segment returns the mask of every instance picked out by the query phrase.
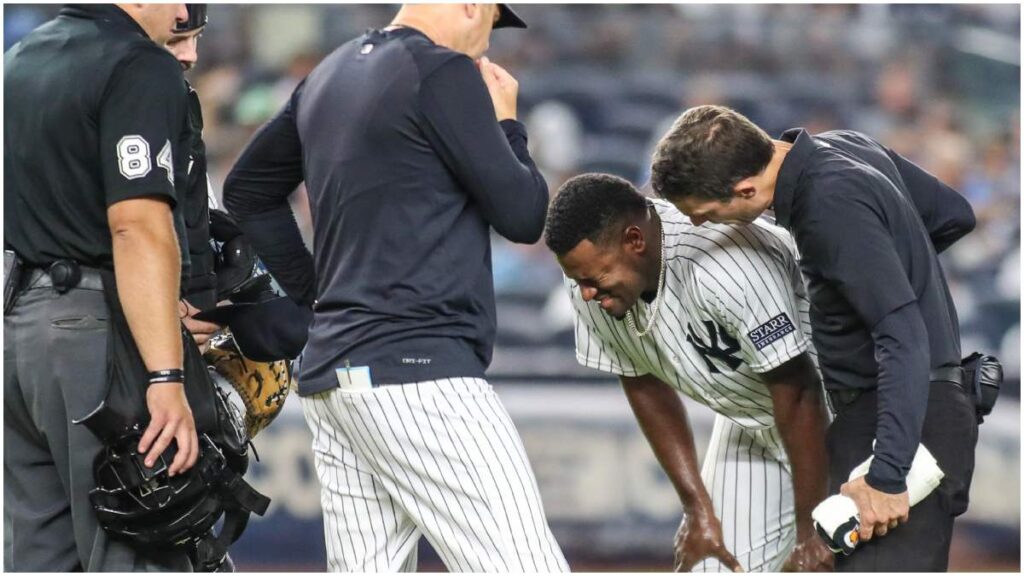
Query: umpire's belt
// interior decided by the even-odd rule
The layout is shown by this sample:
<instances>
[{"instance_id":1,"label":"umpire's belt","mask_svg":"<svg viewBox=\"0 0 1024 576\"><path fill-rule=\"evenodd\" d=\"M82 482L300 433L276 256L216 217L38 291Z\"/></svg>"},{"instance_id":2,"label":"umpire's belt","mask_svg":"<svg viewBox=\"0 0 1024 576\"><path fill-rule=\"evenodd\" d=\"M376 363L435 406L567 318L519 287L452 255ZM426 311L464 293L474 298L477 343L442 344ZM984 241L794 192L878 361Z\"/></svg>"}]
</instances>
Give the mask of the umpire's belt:
<instances>
[{"instance_id":1,"label":"umpire's belt","mask_svg":"<svg viewBox=\"0 0 1024 576\"><path fill-rule=\"evenodd\" d=\"M59 260L44 268L32 268L28 270L28 275L23 284L23 290L51 287L61 294L75 288L103 291L103 286L99 269L85 267L72 260Z\"/></svg>"},{"instance_id":2,"label":"umpire's belt","mask_svg":"<svg viewBox=\"0 0 1024 576\"><path fill-rule=\"evenodd\" d=\"M940 382L951 383L966 392L963 384L964 380L963 369L959 366L948 366L930 370L930 382L935 383ZM857 389L845 388L847 389L827 390L831 404L834 409L851 404L857 400L863 393L875 390L875 388L863 389Z\"/></svg>"}]
</instances>

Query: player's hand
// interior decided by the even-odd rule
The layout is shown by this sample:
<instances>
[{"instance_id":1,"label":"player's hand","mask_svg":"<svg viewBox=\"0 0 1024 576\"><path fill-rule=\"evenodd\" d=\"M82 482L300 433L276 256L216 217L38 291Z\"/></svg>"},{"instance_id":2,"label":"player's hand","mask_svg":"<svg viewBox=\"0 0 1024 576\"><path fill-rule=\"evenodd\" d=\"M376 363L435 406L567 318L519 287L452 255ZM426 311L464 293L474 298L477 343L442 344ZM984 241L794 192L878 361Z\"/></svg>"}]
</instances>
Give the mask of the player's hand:
<instances>
[{"instance_id":1,"label":"player's hand","mask_svg":"<svg viewBox=\"0 0 1024 576\"><path fill-rule=\"evenodd\" d=\"M186 397L183 383L167 383L149 384L146 395L147 406L150 416L150 421L139 443L138 452L146 454L145 465L152 468L158 458L170 444L173 439L176 443L177 451L169 468L169 475L173 476L190 468L195 464L199 453L198 440L193 416Z\"/></svg>"},{"instance_id":2,"label":"player's hand","mask_svg":"<svg viewBox=\"0 0 1024 576\"><path fill-rule=\"evenodd\" d=\"M734 572L744 572L737 560L725 547L721 524L711 511L704 511L686 515L681 523L676 535L675 548L675 572L689 572L698 562L707 558L716 558L727 568Z\"/></svg>"},{"instance_id":3,"label":"player's hand","mask_svg":"<svg viewBox=\"0 0 1024 576\"><path fill-rule=\"evenodd\" d=\"M815 534L797 543L784 562L782 568L782 572L834 572L834 554L826 547L819 535Z\"/></svg>"},{"instance_id":4,"label":"player's hand","mask_svg":"<svg viewBox=\"0 0 1024 576\"><path fill-rule=\"evenodd\" d=\"M865 477L861 476L842 485L840 489L840 493L853 499L857 507L860 520L859 536L861 541L869 541L875 536L884 536L890 529L895 528L898 524L907 522L909 515L909 495L906 491L899 494L890 494L876 490L866 483Z\"/></svg>"},{"instance_id":5,"label":"player's hand","mask_svg":"<svg viewBox=\"0 0 1024 576\"><path fill-rule=\"evenodd\" d=\"M518 81L503 68L493 63L487 57L482 57L478 62L479 69L491 97L498 121L517 118L517 107Z\"/></svg>"},{"instance_id":6,"label":"player's hand","mask_svg":"<svg viewBox=\"0 0 1024 576\"><path fill-rule=\"evenodd\" d=\"M197 320L193 317L201 311L191 305L188 301L183 299L179 301L179 315L185 328L191 333L201 353L205 353L209 346L209 340L219 331L224 327L214 323Z\"/></svg>"}]
</instances>

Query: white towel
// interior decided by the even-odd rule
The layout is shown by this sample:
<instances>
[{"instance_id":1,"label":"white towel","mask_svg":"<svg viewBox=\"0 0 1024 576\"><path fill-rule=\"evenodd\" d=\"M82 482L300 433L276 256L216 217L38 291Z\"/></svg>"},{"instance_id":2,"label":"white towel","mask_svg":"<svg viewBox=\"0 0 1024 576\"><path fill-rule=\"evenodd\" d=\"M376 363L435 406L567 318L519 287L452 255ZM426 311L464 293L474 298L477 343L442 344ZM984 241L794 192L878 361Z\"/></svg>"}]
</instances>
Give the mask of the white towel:
<instances>
[{"instance_id":1,"label":"white towel","mask_svg":"<svg viewBox=\"0 0 1024 576\"><path fill-rule=\"evenodd\" d=\"M820 503L812 513L816 529L833 552L841 552L848 555L855 549L858 542L859 515L855 504L852 499L842 495L833 495ZM914 506L930 494L940 483L944 475L937 462L924 445L919 445L906 480L910 507ZM868 473L873 456L857 466L850 474L849 481Z\"/></svg>"},{"instance_id":2,"label":"white towel","mask_svg":"<svg viewBox=\"0 0 1024 576\"><path fill-rule=\"evenodd\" d=\"M906 479L910 507L914 506L930 494L940 483L945 473L938 467L937 461L922 443L918 448ZM870 467L873 455L850 472L849 480L866 475Z\"/></svg>"}]
</instances>

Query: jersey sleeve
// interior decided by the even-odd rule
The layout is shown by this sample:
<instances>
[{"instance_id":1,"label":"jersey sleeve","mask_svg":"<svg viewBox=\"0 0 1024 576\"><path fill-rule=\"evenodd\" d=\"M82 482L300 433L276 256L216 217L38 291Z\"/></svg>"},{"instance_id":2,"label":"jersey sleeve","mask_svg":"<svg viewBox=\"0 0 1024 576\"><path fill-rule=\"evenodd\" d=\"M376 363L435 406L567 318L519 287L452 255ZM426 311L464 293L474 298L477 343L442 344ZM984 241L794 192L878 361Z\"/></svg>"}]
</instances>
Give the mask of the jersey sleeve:
<instances>
[{"instance_id":1,"label":"jersey sleeve","mask_svg":"<svg viewBox=\"0 0 1024 576\"><path fill-rule=\"evenodd\" d=\"M774 369L808 350L810 346L809 336L803 329L800 299L806 297L792 242L752 224L737 232L735 245L729 248L729 272L715 282L701 282L703 289L697 293L705 300L703 305L740 345L740 358L756 373L763 373Z\"/></svg>"},{"instance_id":2,"label":"jersey sleeve","mask_svg":"<svg viewBox=\"0 0 1024 576\"><path fill-rule=\"evenodd\" d=\"M99 109L99 140L104 189L108 206L123 200L144 196L164 197L173 205L179 200L175 191L175 172L180 177L186 171L176 169L176 163L186 161L187 93L180 66L170 54L155 45L138 48L116 68L108 84Z\"/></svg>"},{"instance_id":3,"label":"jersey sleeve","mask_svg":"<svg viewBox=\"0 0 1024 576\"><path fill-rule=\"evenodd\" d=\"M577 360L581 365L621 376L634 377L644 375L648 371L639 369L615 341L625 336L617 333L617 321L606 314L598 307L583 300L577 283L564 277L564 284L568 292L573 308Z\"/></svg>"}]
</instances>

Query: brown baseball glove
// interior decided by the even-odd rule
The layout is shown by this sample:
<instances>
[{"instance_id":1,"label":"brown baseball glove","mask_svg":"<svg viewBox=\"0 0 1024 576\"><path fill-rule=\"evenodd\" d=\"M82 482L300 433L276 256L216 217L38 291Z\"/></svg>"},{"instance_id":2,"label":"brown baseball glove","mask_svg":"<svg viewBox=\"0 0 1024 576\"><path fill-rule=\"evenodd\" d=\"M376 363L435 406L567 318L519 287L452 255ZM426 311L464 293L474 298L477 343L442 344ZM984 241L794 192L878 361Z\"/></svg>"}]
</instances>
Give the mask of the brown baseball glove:
<instances>
[{"instance_id":1,"label":"brown baseball glove","mask_svg":"<svg viewBox=\"0 0 1024 576\"><path fill-rule=\"evenodd\" d=\"M211 340L209 348L204 354L204 358L211 368L233 387L243 402L246 410L244 421L248 436L251 440L260 431L268 426L281 410L290 390L295 385L289 361L257 362L247 359L240 351L229 330Z\"/></svg>"}]
</instances>

